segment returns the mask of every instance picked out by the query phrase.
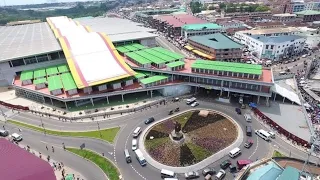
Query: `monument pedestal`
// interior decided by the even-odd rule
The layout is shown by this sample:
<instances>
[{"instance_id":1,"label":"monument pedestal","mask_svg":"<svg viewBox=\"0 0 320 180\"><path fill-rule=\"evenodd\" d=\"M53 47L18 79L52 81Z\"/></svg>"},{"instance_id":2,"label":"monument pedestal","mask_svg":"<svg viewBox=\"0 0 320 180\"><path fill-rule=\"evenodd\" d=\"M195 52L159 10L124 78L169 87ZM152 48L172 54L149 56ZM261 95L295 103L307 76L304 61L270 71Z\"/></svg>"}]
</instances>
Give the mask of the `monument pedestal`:
<instances>
[{"instance_id":1,"label":"monument pedestal","mask_svg":"<svg viewBox=\"0 0 320 180\"><path fill-rule=\"evenodd\" d=\"M173 130L170 135L171 139L175 142L179 143L183 143L184 141L184 136L182 132L181 131L177 132L174 131L176 130Z\"/></svg>"}]
</instances>

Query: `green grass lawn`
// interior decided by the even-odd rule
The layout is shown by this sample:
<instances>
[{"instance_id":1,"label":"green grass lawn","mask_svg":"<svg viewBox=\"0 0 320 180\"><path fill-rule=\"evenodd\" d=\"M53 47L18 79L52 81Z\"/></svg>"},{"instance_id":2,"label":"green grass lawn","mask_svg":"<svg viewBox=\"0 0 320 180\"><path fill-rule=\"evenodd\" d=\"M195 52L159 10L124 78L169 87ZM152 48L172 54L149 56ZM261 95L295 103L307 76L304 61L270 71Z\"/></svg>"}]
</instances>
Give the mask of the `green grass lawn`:
<instances>
[{"instance_id":1,"label":"green grass lawn","mask_svg":"<svg viewBox=\"0 0 320 180\"><path fill-rule=\"evenodd\" d=\"M170 138L169 137L165 137L163 138L158 138L150 140L148 139L149 140L145 140L145 145L146 149L150 150L154 148L156 148L162 144L167 142L167 140L168 142Z\"/></svg>"},{"instance_id":2,"label":"green grass lawn","mask_svg":"<svg viewBox=\"0 0 320 180\"><path fill-rule=\"evenodd\" d=\"M199 162L208 157L212 154L207 150L203 148L192 143L187 143L187 145L198 162Z\"/></svg>"},{"instance_id":3,"label":"green grass lawn","mask_svg":"<svg viewBox=\"0 0 320 180\"><path fill-rule=\"evenodd\" d=\"M83 149L83 150L75 148L66 148L67 150L76 154L82 157L91 161L95 164L100 167L110 180L119 180L119 176L120 174L118 171L117 167L107 159L101 156L94 152L87 150Z\"/></svg>"},{"instance_id":4,"label":"green grass lawn","mask_svg":"<svg viewBox=\"0 0 320 180\"><path fill-rule=\"evenodd\" d=\"M173 121L176 121L180 123L181 124L181 128L183 128L186 123L189 119L193 113L193 111L188 111L190 112L187 112L178 116L173 118Z\"/></svg>"},{"instance_id":5,"label":"green grass lawn","mask_svg":"<svg viewBox=\"0 0 320 180\"><path fill-rule=\"evenodd\" d=\"M111 143L114 143L115 138L117 134L120 129L120 127L114 127L116 128L105 129L101 129L99 133L99 131L92 131L74 132L62 131L58 131L47 129L45 131L48 134L53 135L64 136L83 137L87 137L100 139ZM41 132L44 132L44 128L24 123L12 120L11 120L6 121L12 124L30 129ZM101 137L100 135L101 132Z\"/></svg>"},{"instance_id":6,"label":"green grass lawn","mask_svg":"<svg viewBox=\"0 0 320 180\"><path fill-rule=\"evenodd\" d=\"M278 151L274 150L272 158L273 157L287 157Z\"/></svg>"}]
</instances>

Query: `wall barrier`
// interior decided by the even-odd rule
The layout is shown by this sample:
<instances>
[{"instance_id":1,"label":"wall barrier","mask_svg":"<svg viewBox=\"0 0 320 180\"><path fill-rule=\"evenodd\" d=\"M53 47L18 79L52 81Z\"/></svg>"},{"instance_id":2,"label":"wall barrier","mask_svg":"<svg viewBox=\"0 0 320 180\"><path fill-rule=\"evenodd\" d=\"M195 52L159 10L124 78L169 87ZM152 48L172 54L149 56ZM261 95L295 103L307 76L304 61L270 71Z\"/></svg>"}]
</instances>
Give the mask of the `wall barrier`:
<instances>
[{"instance_id":1,"label":"wall barrier","mask_svg":"<svg viewBox=\"0 0 320 180\"><path fill-rule=\"evenodd\" d=\"M1 101L0 100L0 105L4 106L10 109L16 110L29 111L29 107L27 107L19 105L15 105Z\"/></svg>"},{"instance_id":2,"label":"wall barrier","mask_svg":"<svg viewBox=\"0 0 320 180\"><path fill-rule=\"evenodd\" d=\"M265 115L258 109L256 108L252 108L253 111L256 116L261 120L272 128L280 134L284 135L289 140L291 140L298 145L305 147L310 149L311 148L311 144L307 141L300 138L289 132L283 128L275 122Z\"/></svg>"}]
</instances>

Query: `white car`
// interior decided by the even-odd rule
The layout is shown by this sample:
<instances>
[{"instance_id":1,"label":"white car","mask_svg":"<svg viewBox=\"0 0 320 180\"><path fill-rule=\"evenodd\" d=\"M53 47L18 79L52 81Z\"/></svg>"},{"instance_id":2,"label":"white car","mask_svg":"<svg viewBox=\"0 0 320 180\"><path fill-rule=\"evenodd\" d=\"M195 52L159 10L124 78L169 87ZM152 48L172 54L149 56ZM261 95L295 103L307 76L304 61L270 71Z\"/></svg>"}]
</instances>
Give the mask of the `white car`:
<instances>
[{"instance_id":1,"label":"white car","mask_svg":"<svg viewBox=\"0 0 320 180\"><path fill-rule=\"evenodd\" d=\"M247 122L251 122L252 120L251 115L249 114L244 114L244 117Z\"/></svg>"},{"instance_id":2,"label":"white car","mask_svg":"<svg viewBox=\"0 0 320 180\"><path fill-rule=\"evenodd\" d=\"M22 141L22 139L21 135L17 134L18 133L14 133L12 134L11 135L12 139L17 142Z\"/></svg>"},{"instance_id":3,"label":"white car","mask_svg":"<svg viewBox=\"0 0 320 180\"><path fill-rule=\"evenodd\" d=\"M132 142L132 149L134 152L137 148L137 139L133 139Z\"/></svg>"},{"instance_id":4,"label":"white car","mask_svg":"<svg viewBox=\"0 0 320 180\"><path fill-rule=\"evenodd\" d=\"M220 169L218 173L216 175L216 179L219 180L223 179L225 177L226 173L223 169Z\"/></svg>"},{"instance_id":5,"label":"white car","mask_svg":"<svg viewBox=\"0 0 320 180\"><path fill-rule=\"evenodd\" d=\"M197 102L195 102L191 104L191 107L195 107L199 105L199 103Z\"/></svg>"},{"instance_id":6,"label":"white car","mask_svg":"<svg viewBox=\"0 0 320 180\"><path fill-rule=\"evenodd\" d=\"M271 138L275 139L275 133L271 131L267 132L269 133Z\"/></svg>"},{"instance_id":7,"label":"white car","mask_svg":"<svg viewBox=\"0 0 320 180\"><path fill-rule=\"evenodd\" d=\"M303 56L302 54L302 58L306 58L307 56L305 53Z\"/></svg>"}]
</instances>

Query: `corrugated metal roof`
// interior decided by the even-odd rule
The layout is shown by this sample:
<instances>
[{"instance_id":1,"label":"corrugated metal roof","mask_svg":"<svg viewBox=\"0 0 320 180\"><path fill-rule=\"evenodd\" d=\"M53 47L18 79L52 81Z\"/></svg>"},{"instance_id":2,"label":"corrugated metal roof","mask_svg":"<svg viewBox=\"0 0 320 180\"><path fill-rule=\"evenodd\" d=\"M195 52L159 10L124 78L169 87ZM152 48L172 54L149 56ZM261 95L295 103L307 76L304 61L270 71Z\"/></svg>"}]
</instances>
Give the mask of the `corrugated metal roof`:
<instances>
[{"instance_id":1,"label":"corrugated metal roof","mask_svg":"<svg viewBox=\"0 0 320 180\"><path fill-rule=\"evenodd\" d=\"M6 180L56 180L56 178L52 167L46 161L39 158L29 152L25 150L5 139L0 138L0 158L2 162L0 165L0 175L1 179Z\"/></svg>"},{"instance_id":2,"label":"corrugated metal roof","mask_svg":"<svg viewBox=\"0 0 320 180\"><path fill-rule=\"evenodd\" d=\"M282 43L298 39L299 39L303 38L301 36L293 35L276 36L272 37L270 36L266 37L268 36L258 35L253 35L251 36L261 42L266 43Z\"/></svg>"},{"instance_id":3,"label":"corrugated metal roof","mask_svg":"<svg viewBox=\"0 0 320 180\"><path fill-rule=\"evenodd\" d=\"M278 178L277 180L299 180L300 175L300 171L297 169L290 166L286 167L282 173Z\"/></svg>"},{"instance_id":4,"label":"corrugated metal roof","mask_svg":"<svg viewBox=\"0 0 320 180\"><path fill-rule=\"evenodd\" d=\"M215 34L200 36L193 36L188 39L190 40L214 49L232 49L241 48L242 46L221 33L215 33Z\"/></svg>"},{"instance_id":5,"label":"corrugated metal roof","mask_svg":"<svg viewBox=\"0 0 320 180\"><path fill-rule=\"evenodd\" d=\"M209 29L219 29L222 27L217 24L213 23L205 23L203 24L188 24L183 26L182 28L186 30L194 30Z\"/></svg>"}]
</instances>

